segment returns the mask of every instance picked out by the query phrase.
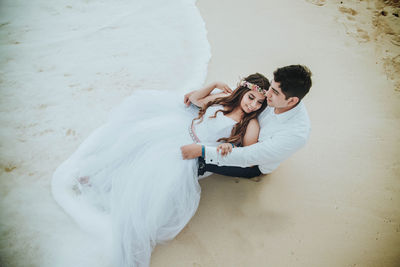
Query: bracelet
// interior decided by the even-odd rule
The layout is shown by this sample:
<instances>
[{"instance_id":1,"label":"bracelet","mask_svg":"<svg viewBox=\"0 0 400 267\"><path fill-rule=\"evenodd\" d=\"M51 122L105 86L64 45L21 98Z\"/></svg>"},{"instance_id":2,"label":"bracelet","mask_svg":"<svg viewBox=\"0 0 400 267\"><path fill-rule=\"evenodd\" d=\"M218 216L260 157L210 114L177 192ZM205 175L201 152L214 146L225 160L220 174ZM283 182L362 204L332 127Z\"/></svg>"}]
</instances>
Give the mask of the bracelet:
<instances>
[{"instance_id":1,"label":"bracelet","mask_svg":"<svg viewBox=\"0 0 400 267\"><path fill-rule=\"evenodd\" d=\"M205 158L205 147L206 146L202 145L202 157Z\"/></svg>"}]
</instances>

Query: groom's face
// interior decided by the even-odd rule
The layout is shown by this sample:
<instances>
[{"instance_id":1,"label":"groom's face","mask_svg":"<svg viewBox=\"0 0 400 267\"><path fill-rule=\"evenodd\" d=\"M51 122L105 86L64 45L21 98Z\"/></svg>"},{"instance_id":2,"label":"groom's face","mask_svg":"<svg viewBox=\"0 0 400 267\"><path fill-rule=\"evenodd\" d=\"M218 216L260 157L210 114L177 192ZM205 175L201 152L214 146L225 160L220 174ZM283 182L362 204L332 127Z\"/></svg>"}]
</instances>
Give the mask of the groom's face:
<instances>
[{"instance_id":1,"label":"groom's face","mask_svg":"<svg viewBox=\"0 0 400 267\"><path fill-rule=\"evenodd\" d=\"M280 83L276 82L273 79L267 93L267 98L268 106L276 108L287 108L289 104L289 99L286 99L286 97L282 92L280 87Z\"/></svg>"}]
</instances>

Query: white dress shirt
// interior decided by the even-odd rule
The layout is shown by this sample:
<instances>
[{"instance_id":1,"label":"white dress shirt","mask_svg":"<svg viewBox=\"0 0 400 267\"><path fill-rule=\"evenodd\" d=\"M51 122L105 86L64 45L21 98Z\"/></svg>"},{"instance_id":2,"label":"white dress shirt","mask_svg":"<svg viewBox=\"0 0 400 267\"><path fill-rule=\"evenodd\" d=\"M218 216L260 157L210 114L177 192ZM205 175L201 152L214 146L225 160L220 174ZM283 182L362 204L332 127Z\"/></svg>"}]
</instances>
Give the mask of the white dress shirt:
<instances>
[{"instance_id":1,"label":"white dress shirt","mask_svg":"<svg viewBox=\"0 0 400 267\"><path fill-rule=\"evenodd\" d=\"M216 147L206 146L205 151L205 160L207 164L214 164L220 166L231 166L248 167L258 165L261 172L265 174L269 173L276 169L280 163L286 159L305 144L309 136L310 128L310 121L304 104L301 101L298 105L290 110L280 114L275 114L274 108L268 107L260 114L258 119L261 128L260 130L258 143L245 147L234 148L231 153L223 157L216 151Z\"/></svg>"}]
</instances>

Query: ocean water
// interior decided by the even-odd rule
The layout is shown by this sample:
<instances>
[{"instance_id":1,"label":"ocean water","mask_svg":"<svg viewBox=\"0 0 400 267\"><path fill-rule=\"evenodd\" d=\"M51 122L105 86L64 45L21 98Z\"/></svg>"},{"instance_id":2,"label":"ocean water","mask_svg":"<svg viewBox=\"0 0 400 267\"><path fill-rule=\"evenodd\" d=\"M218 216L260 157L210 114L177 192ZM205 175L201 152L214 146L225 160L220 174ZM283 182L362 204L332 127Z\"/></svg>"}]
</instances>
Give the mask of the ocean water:
<instances>
[{"instance_id":1,"label":"ocean water","mask_svg":"<svg viewBox=\"0 0 400 267\"><path fill-rule=\"evenodd\" d=\"M135 90L144 89L171 90L183 92L202 87L207 71L207 66L211 55L205 25L193 0L76 0L36 1L4 0L0 2L0 121L1 125L0 184L0 266L87 266L110 266L106 245L99 244L93 246L97 241L81 231L53 200L50 191L50 181L55 168L72 153L83 140L96 128L106 121L108 114Z\"/></svg>"}]
</instances>

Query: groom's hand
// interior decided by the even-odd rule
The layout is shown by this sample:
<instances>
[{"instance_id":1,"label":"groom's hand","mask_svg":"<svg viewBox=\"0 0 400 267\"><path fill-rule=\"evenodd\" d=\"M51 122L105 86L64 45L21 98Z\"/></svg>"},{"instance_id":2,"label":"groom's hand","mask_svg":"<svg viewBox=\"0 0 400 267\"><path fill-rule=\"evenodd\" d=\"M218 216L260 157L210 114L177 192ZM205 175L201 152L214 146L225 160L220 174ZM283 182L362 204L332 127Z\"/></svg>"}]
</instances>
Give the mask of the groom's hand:
<instances>
[{"instance_id":1,"label":"groom's hand","mask_svg":"<svg viewBox=\"0 0 400 267\"><path fill-rule=\"evenodd\" d=\"M181 147L181 151L183 159L193 159L201 156L202 154L202 149L201 145L195 144L188 144L190 145L185 145Z\"/></svg>"}]
</instances>

